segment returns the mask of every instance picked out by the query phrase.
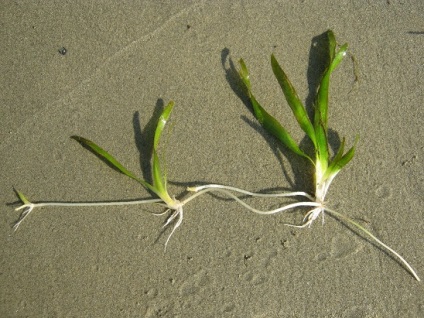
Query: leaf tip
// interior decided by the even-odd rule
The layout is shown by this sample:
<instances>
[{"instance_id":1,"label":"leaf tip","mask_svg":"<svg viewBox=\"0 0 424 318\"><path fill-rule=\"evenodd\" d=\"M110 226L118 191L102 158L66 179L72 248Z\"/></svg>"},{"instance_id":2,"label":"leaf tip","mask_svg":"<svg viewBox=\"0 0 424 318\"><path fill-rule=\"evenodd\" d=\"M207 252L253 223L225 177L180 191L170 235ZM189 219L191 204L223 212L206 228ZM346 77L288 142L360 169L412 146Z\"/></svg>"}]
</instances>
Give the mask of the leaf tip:
<instances>
[{"instance_id":1,"label":"leaf tip","mask_svg":"<svg viewBox=\"0 0 424 318\"><path fill-rule=\"evenodd\" d=\"M70 138L76 140L77 142L81 142L85 139L84 138L76 135L72 135L71 137L70 135Z\"/></svg>"}]
</instances>

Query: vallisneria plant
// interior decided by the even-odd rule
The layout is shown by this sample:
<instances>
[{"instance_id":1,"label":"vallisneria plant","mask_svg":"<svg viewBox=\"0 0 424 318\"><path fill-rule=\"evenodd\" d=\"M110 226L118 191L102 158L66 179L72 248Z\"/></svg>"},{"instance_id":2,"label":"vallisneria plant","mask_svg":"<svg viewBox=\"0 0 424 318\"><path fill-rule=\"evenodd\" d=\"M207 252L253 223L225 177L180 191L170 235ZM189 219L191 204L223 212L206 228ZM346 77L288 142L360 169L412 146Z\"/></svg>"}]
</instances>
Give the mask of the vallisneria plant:
<instances>
[{"instance_id":1,"label":"vallisneria plant","mask_svg":"<svg viewBox=\"0 0 424 318\"><path fill-rule=\"evenodd\" d=\"M20 219L13 227L15 231L32 210L37 207L56 206L75 207L123 205L146 204L158 204L167 208L162 214L172 211L171 215L167 219L164 225L165 227L177 219L173 228L165 244L165 248L173 233L181 224L183 217L183 205L192 199L188 198L184 201L180 201L175 198L170 196L167 190L167 182L166 175L162 171L158 151L159 141L162 133L168 120L174 105L172 100L164 109L158 121L154 136L152 166L152 175L153 183L151 184L144 180L138 177L132 172L127 169L109 153L93 142L85 138L78 136L72 136L72 138L80 143L120 172L141 184L144 187L155 194L158 198L140 200L122 201L94 202L31 202L20 192L16 190L16 192L23 204L15 210L23 210Z\"/></svg>"},{"instance_id":2,"label":"vallisneria plant","mask_svg":"<svg viewBox=\"0 0 424 318\"><path fill-rule=\"evenodd\" d=\"M354 155L356 142L348 151L344 153L344 138L334 156L330 158L327 133L328 127L328 95L330 75L340 63L346 54L347 44L342 45L336 52L336 41L332 31L328 31L329 49L329 64L322 78L317 94L313 121L310 119L293 86L273 55L271 57L272 68L290 107L299 125L312 142L315 151L313 157L301 149L284 127L259 104L252 92L248 69L241 58L240 63L241 68L239 74L252 104L255 116L265 129L280 140L285 146L296 154L308 160L315 167L315 196L302 191L279 193L255 193L234 187L216 184L211 184L186 188L192 194L188 198L179 200L168 193L166 173L162 170L158 150L160 138L174 106L173 100L165 107L159 118L154 135L152 166L152 184L138 177L126 168L110 154L92 141L79 136L72 137L118 171L132 179L154 194L158 198L125 201L85 202L49 202L45 201L31 202L20 192L16 190L17 195L23 204L15 210L23 210L22 214L13 227L15 231L26 217L37 207L59 206L66 207L102 206L146 204L156 204L164 207L165 211L159 215L171 212L163 226L174 225L165 243L165 249L174 232L181 224L183 220L183 206L190 201L201 195L212 191L221 193L232 198L246 208L258 214L272 214L300 207L308 207L312 209L307 212L301 225L286 224L291 226L300 227L310 226L320 215L324 216L325 211L355 227L367 235L378 244L393 254L410 272L419 282L420 278L401 255L375 237L371 232L353 220L327 207L325 200L329 187L337 174L347 165ZM305 201L293 202L272 210L266 211L259 210L246 203L233 193L249 196L274 198L279 197L305 197Z\"/></svg>"},{"instance_id":3,"label":"vallisneria plant","mask_svg":"<svg viewBox=\"0 0 424 318\"><path fill-rule=\"evenodd\" d=\"M312 208L307 212L301 225L288 225L302 228L311 225L320 215L324 216L325 211L355 227L385 249L391 252L409 271L419 282L420 280L416 272L402 256L377 238L368 230L350 218L327 207L325 197L332 182L338 173L350 162L354 155L356 141L348 151L344 153L345 140L343 139L338 150L331 159L329 152L328 137L328 97L330 76L346 55L348 46L346 43L337 49L334 33L330 29L327 33L329 45L328 49L329 61L328 66L324 72L316 96L313 120L310 119L304 106L287 76L277 61L274 55L271 56L271 64L273 72L300 127L308 136L314 147L314 156L309 155L299 147L296 142L283 126L260 105L252 92L249 72L243 59L239 60L240 68L239 74L251 102L255 116L264 129L281 141L287 148L299 156L307 159L315 167L315 193L314 197L302 192L293 192L292 195L303 196L312 201L296 202L271 211L254 211L261 214L271 214L302 206L308 206Z\"/></svg>"}]
</instances>

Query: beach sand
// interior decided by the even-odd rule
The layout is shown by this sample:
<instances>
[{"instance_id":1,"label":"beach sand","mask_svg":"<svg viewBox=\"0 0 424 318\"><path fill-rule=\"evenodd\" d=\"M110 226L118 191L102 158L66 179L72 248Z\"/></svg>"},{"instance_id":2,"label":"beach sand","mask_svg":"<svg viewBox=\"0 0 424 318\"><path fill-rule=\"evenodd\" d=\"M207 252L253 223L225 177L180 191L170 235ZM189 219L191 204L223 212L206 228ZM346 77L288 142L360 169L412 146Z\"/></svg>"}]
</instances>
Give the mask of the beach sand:
<instances>
[{"instance_id":1,"label":"beach sand","mask_svg":"<svg viewBox=\"0 0 424 318\"><path fill-rule=\"evenodd\" d=\"M187 204L183 223L173 236L164 253L164 244L171 229L161 229L166 217L152 215L161 209L143 206L88 208L42 208L34 210L14 234L10 226L19 218L13 186L34 201L87 201L150 198L150 194L136 183L111 169L69 137L76 134L91 139L109 151L128 168L146 177L154 127L160 110L171 100L176 102L168 129L161 143L161 152L166 158L170 192L179 197L187 186L206 183L220 183L255 191L273 188L312 191L308 163L291 155L257 124L239 89L229 66L243 57L251 72L251 82L259 102L278 118L299 142L303 137L272 73L269 58L273 52L296 88L300 97L311 106L310 89L316 83L317 55L315 44L327 29L333 30L340 45L348 41L350 54L331 77L329 126L351 145L358 133L360 137L355 158L335 179L327 197L329 206L357 220L405 257L424 279L424 226L422 205L424 189L423 94L424 1L418 1L286 1L220 1L142 1L138 4L118 4L114 1L69 3L51 1L43 4L10 2L1 5L0 150L1 158L0 317L424 317L424 288L399 263L331 217L315 222L311 228L293 229L283 223L302 221L303 210L269 216L255 215L231 200L205 195ZM248 200L262 210L283 203L279 201Z\"/></svg>"}]
</instances>

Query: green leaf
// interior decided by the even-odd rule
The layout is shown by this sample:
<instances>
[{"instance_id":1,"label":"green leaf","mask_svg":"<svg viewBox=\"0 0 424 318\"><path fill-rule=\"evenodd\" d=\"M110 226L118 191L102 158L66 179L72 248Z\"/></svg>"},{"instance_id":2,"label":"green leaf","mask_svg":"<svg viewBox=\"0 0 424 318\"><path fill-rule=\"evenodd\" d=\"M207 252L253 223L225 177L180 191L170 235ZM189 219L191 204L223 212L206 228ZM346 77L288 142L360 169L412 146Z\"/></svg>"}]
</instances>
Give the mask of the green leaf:
<instances>
[{"instance_id":1,"label":"green leaf","mask_svg":"<svg viewBox=\"0 0 424 318\"><path fill-rule=\"evenodd\" d=\"M163 111L159 118L154 137L153 162L152 168L153 170L153 184L156 189L163 195L167 199L172 200L167 193L166 187L167 185L166 176L162 173L160 165L160 160L157 151L159 143L160 138L163 131L168 120L174 105L174 101L170 101Z\"/></svg>"},{"instance_id":2,"label":"green leaf","mask_svg":"<svg viewBox=\"0 0 424 318\"><path fill-rule=\"evenodd\" d=\"M322 124L318 124L315 128L315 130L317 142L316 154L317 160L319 160L323 169L328 166L328 149L327 132L323 125Z\"/></svg>"},{"instance_id":3,"label":"green leaf","mask_svg":"<svg viewBox=\"0 0 424 318\"><path fill-rule=\"evenodd\" d=\"M348 44L346 43L343 45L342 45L332 61L330 67L329 66L329 71L330 73L333 72L347 54Z\"/></svg>"},{"instance_id":4,"label":"green leaf","mask_svg":"<svg viewBox=\"0 0 424 318\"><path fill-rule=\"evenodd\" d=\"M303 152L298 146L297 144L291 136L281 124L272 116L260 105L252 94L251 96L251 100L255 115L260 124L264 127L264 129L273 135L277 138L288 148L295 153L299 155L308 159L313 162L310 157Z\"/></svg>"},{"instance_id":5,"label":"green leaf","mask_svg":"<svg viewBox=\"0 0 424 318\"><path fill-rule=\"evenodd\" d=\"M19 191L15 189L14 190L15 192L18 196L20 200L21 200L24 205L26 204L30 204L30 201Z\"/></svg>"},{"instance_id":6,"label":"green leaf","mask_svg":"<svg viewBox=\"0 0 424 318\"><path fill-rule=\"evenodd\" d=\"M342 60L346 54L347 48L347 44L344 44L336 54L336 42L334 34L330 29L327 33L329 46L328 51L329 61L328 66L321 80L316 99L314 118L314 125L317 142L317 159L323 164L328 165L328 143L327 139L328 119L328 99L330 75Z\"/></svg>"},{"instance_id":7,"label":"green leaf","mask_svg":"<svg viewBox=\"0 0 424 318\"><path fill-rule=\"evenodd\" d=\"M311 158L307 155L299 148L297 144L291 136L282 125L261 106L251 91L251 87L248 70L242 58L239 62L241 67L239 74L242 80L246 87L253 108L254 114L257 119L264 129L273 135L277 138L288 148L295 153L310 160L312 162L313 162Z\"/></svg>"},{"instance_id":8,"label":"green leaf","mask_svg":"<svg viewBox=\"0 0 424 318\"><path fill-rule=\"evenodd\" d=\"M325 131L327 130L328 120L328 103L329 83L331 74L339 64L342 60L346 54L347 49L348 45L344 44L334 56L334 52L335 40L330 38L335 36L330 30L329 33L329 55L331 59L329 62L329 66L324 73L318 91L315 111L314 122L315 130L318 125L323 125Z\"/></svg>"},{"instance_id":9,"label":"green leaf","mask_svg":"<svg viewBox=\"0 0 424 318\"><path fill-rule=\"evenodd\" d=\"M337 153L326 171L324 178L325 179L338 172L352 160L354 156L355 152L355 148L357 143L360 137L356 137L354 144L343 156L344 146L345 141L344 138L339 149Z\"/></svg>"},{"instance_id":10,"label":"green leaf","mask_svg":"<svg viewBox=\"0 0 424 318\"><path fill-rule=\"evenodd\" d=\"M158 191L151 185L147 182L135 176L132 172L125 168L122 164L106 151L102 148L90 140L83 137L73 135L71 138L77 141L87 148L107 163L120 172L129 177L135 180L148 189L159 195Z\"/></svg>"},{"instance_id":11,"label":"green leaf","mask_svg":"<svg viewBox=\"0 0 424 318\"><path fill-rule=\"evenodd\" d=\"M240 58L239 63L241 67L239 71L239 74L248 91L250 97L251 84L250 83L249 73L245 63L243 59L241 59Z\"/></svg>"},{"instance_id":12,"label":"green leaf","mask_svg":"<svg viewBox=\"0 0 424 318\"><path fill-rule=\"evenodd\" d=\"M306 133L313 143L316 149L316 142L315 131L304 106L300 100L297 94L295 89L273 54L271 56L271 63L274 74L277 80L278 81L288 103L298 123L302 130Z\"/></svg>"},{"instance_id":13,"label":"green leaf","mask_svg":"<svg viewBox=\"0 0 424 318\"><path fill-rule=\"evenodd\" d=\"M332 161L332 162L336 162L340 160L342 157L344 152L345 138L343 138L339 148L337 152Z\"/></svg>"},{"instance_id":14,"label":"green leaf","mask_svg":"<svg viewBox=\"0 0 424 318\"><path fill-rule=\"evenodd\" d=\"M351 161L354 156L355 152L355 148L359 138L358 136L355 140L354 145L338 160L333 164L337 167L338 167L339 171L341 169Z\"/></svg>"},{"instance_id":15,"label":"green leaf","mask_svg":"<svg viewBox=\"0 0 424 318\"><path fill-rule=\"evenodd\" d=\"M327 32L328 42L329 47L328 48L329 57L329 61L332 61L333 60L335 55L336 45L337 45L334 33L332 30L328 30Z\"/></svg>"},{"instance_id":16,"label":"green leaf","mask_svg":"<svg viewBox=\"0 0 424 318\"><path fill-rule=\"evenodd\" d=\"M165 126L167 122L171 112L174 106L174 102L170 101L167 106L165 106L164 110L159 118L154 137L154 149L156 149L157 150L160 137Z\"/></svg>"}]
</instances>

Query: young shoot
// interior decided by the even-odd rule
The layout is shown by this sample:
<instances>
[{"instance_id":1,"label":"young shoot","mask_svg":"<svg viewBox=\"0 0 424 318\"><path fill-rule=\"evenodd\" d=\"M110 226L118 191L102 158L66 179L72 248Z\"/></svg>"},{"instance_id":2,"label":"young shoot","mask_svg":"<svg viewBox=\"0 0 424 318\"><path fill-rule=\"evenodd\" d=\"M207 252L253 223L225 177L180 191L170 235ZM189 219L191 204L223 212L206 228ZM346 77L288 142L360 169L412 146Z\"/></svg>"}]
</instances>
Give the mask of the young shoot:
<instances>
[{"instance_id":1,"label":"young shoot","mask_svg":"<svg viewBox=\"0 0 424 318\"><path fill-rule=\"evenodd\" d=\"M19 220L15 224L12 228L16 231L25 218L32 212L34 208L51 206L74 207L101 206L147 204L157 204L165 207L167 209L161 215L170 211L172 212L165 222L164 227L174 222L175 224L165 244L165 249L170 238L174 232L181 224L183 217L183 205L190 200L182 201L177 200L174 196L170 196L167 190L167 184L166 175L162 173L158 152L159 141L162 133L168 120L174 105L172 100L164 109L158 121L154 136L152 166L152 175L153 183L151 184L146 181L139 178L132 172L127 169L116 159L109 153L93 142L85 138L78 136L72 136L71 138L77 141L87 148L118 171L141 184L141 185L155 194L158 198L140 200L122 201L88 202L31 202L20 192L16 190L17 195L23 204L15 210L23 210Z\"/></svg>"},{"instance_id":2,"label":"young shoot","mask_svg":"<svg viewBox=\"0 0 424 318\"><path fill-rule=\"evenodd\" d=\"M345 152L345 140L343 139L336 153L331 157L329 153L328 134L328 97L330 76L346 55L348 44L344 44L337 49L334 33L330 30L326 33L328 40L328 65L324 72L316 95L313 118L310 119L304 106L287 76L277 61L274 55L271 55L271 64L273 72L281 88L298 124L308 137L314 148L314 155L310 155L300 148L297 143L282 125L261 106L252 92L249 72L242 58L239 62L240 66L239 75L249 98L256 118L266 131L274 136L291 151L309 161L315 169L314 184L316 193L313 197L302 195L311 201L293 203L274 210L257 212L263 214L272 214L306 205L312 208L305 215L302 224L298 225L287 224L287 225L301 228L308 227L321 215L324 222L324 211L339 219L352 225L398 259L419 282L420 279L416 272L402 256L382 242L361 225L349 218L327 207L325 199L330 186L337 174L350 162L354 155L356 142L349 150Z\"/></svg>"}]
</instances>

